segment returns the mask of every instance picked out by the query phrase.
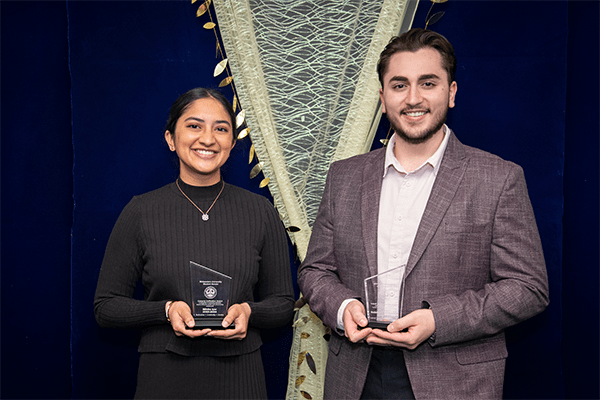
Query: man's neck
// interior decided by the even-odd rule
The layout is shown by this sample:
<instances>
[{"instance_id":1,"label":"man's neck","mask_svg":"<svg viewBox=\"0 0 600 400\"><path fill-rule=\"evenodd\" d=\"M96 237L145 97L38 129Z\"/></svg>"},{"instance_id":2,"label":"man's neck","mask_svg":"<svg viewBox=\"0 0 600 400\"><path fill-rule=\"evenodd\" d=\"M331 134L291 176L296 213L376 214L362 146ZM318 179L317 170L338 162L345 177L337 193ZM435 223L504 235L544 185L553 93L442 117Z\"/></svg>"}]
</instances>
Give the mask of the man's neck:
<instances>
[{"instance_id":1,"label":"man's neck","mask_svg":"<svg viewBox=\"0 0 600 400\"><path fill-rule=\"evenodd\" d=\"M407 172L412 172L418 168L437 151L444 138L443 128L438 132L425 142L417 144L408 143L397 135L396 136L394 151L394 155L396 158Z\"/></svg>"}]
</instances>

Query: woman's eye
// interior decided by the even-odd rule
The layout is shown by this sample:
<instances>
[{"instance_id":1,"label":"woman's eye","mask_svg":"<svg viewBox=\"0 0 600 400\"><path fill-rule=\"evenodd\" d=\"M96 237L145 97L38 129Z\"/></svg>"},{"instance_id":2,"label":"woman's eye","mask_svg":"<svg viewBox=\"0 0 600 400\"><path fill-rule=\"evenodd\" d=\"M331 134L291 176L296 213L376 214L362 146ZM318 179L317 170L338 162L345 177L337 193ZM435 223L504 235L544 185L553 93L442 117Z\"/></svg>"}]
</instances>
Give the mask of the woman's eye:
<instances>
[{"instance_id":1,"label":"woman's eye","mask_svg":"<svg viewBox=\"0 0 600 400\"><path fill-rule=\"evenodd\" d=\"M190 124L189 126L188 124L188 128L195 129L199 128L199 125L194 124Z\"/></svg>"}]
</instances>

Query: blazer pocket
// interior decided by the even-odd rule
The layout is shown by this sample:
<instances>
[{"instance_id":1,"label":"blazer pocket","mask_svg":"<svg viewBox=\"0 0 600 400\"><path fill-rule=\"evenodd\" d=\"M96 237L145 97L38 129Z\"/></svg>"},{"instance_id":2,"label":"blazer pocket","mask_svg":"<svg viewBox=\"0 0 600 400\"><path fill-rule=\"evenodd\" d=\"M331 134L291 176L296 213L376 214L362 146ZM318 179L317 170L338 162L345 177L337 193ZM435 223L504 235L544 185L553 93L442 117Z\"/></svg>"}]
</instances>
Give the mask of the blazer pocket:
<instances>
[{"instance_id":1,"label":"blazer pocket","mask_svg":"<svg viewBox=\"0 0 600 400\"><path fill-rule=\"evenodd\" d=\"M502 337L489 338L480 340L472 344L467 344L460 347L455 350L458 363L462 365L474 364L498 360L507 358L508 354L505 342L502 335Z\"/></svg>"},{"instance_id":2,"label":"blazer pocket","mask_svg":"<svg viewBox=\"0 0 600 400\"><path fill-rule=\"evenodd\" d=\"M484 231L488 225L487 221L483 222L471 221L451 220L453 221L444 221L444 231L447 233L451 233L455 234L460 233L479 233Z\"/></svg>"},{"instance_id":3,"label":"blazer pocket","mask_svg":"<svg viewBox=\"0 0 600 400\"><path fill-rule=\"evenodd\" d=\"M337 335L332 333L328 345L329 351L334 353L335 355L339 354L340 349L344 339L342 339L338 336Z\"/></svg>"}]
</instances>

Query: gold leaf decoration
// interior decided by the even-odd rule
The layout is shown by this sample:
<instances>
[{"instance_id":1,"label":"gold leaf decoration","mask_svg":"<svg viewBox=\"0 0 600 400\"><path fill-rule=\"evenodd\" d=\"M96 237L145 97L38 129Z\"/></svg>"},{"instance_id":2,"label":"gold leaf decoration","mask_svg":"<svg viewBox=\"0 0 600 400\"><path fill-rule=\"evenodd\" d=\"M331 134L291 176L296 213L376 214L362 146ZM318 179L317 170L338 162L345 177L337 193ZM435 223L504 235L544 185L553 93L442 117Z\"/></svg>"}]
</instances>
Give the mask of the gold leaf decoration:
<instances>
[{"instance_id":1,"label":"gold leaf decoration","mask_svg":"<svg viewBox=\"0 0 600 400\"><path fill-rule=\"evenodd\" d=\"M434 14L427 20L427 24L430 25L432 25L439 21L441 18L441 17L446 13L442 11Z\"/></svg>"},{"instance_id":2,"label":"gold leaf decoration","mask_svg":"<svg viewBox=\"0 0 600 400\"><path fill-rule=\"evenodd\" d=\"M232 107L234 112L236 111L238 102L237 98L238 97L234 95L233 99L233 103Z\"/></svg>"},{"instance_id":3,"label":"gold leaf decoration","mask_svg":"<svg viewBox=\"0 0 600 400\"><path fill-rule=\"evenodd\" d=\"M192 0L191 3L192 4L193 4L198 0Z\"/></svg>"},{"instance_id":4,"label":"gold leaf decoration","mask_svg":"<svg viewBox=\"0 0 600 400\"><path fill-rule=\"evenodd\" d=\"M257 164L251 169L250 174L250 179L252 179L258 175L262 170L262 162L260 162Z\"/></svg>"},{"instance_id":5,"label":"gold leaf decoration","mask_svg":"<svg viewBox=\"0 0 600 400\"><path fill-rule=\"evenodd\" d=\"M431 0L433 4L434 3L444 3L448 1L449 0Z\"/></svg>"},{"instance_id":6,"label":"gold leaf decoration","mask_svg":"<svg viewBox=\"0 0 600 400\"><path fill-rule=\"evenodd\" d=\"M245 110L241 110L236 117L236 128L238 128L244 123L245 119Z\"/></svg>"},{"instance_id":7,"label":"gold leaf decoration","mask_svg":"<svg viewBox=\"0 0 600 400\"><path fill-rule=\"evenodd\" d=\"M228 85L232 82L233 78L233 77L230 76L224 79L220 82L219 87L223 87Z\"/></svg>"},{"instance_id":8,"label":"gold leaf decoration","mask_svg":"<svg viewBox=\"0 0 600 400\"><path fill-rule=\"evenodd\" d=\"M214 70L213 75L215 77L219 75L225 70L228 60L227 58L221 61L216 65Z\"/></svg>"},{"instance_id":9,"label":"gold leaf decoration","mask_svg":"<svg viewBox=\"0 0 600 400\"><path fill-rule=\"evenodd\" d=\"M204 23L203 27L208 30L212 29L216 27L216 24L213 22L209 22L205 24Z\"/></svg>"},{"instance_id":10,"label":"gold leaf decoration","mask_svg":"<svg viewBox=\"0 0 600 400\"><path fill-rule=\"evenodd\" d=\"M302 230L298 227L294 226L290 226L285 229L288 231L294 233L301 231Z\"/></svg>"},{"instance_id":11,"label":"gold leaf decoration","mask_svg":"<svg viewBox=\"0 0 600 400\"><path fill-rule=\"evenodd\" d=\"M307 351L306 356L306 360L309 367L314 374L316 374L316 365L314 360L312 356Z\"/></svg>"},{"instance_id":12,"label":"gold leaf decoration","mask_svg":"<svg viewBox=\"0 0 600 400\"><path fill-rule=\"evenodd\" d=\"M309 399L307 400L312 400L312 396L308 393L305 391L300 391L300 392L304 398Z\"/></svg>"},{"instance_id":13,"label":"gold leaf decoration","mask_svg":"<svg viewBox=\"0 0 600 400\"><path fill-rule=\"evenodd\" d=\"M380 141L384 146L388 146L387 145L389 141L389 139L380 139Z\"/></svg>"},{"instance_id":14,"label":"gold leaf decoration","mask_svg":"<svg viewBox=\"0 0 600 400\"><path fill-rule=\"evenodd\" d=\"M297 378L295 383L296 387L300 386L304 381L306 377L307 376L302 375Z\"/></svg>"},{"instance_id":15,"label":"gold leaf decoration","mask_svg":"<svg viewBox=\"0 0 600 400\"><path fill-rule=\"evenodd\" d=\"M238 139L242 139L249 135L250 128L245 128L245 129L241 131L238 135Z\"/></svg>"},{"instance_id":16,"label":"gold leaf decoration","mask_svg":"<svg viewBox=\"0 0 600 400\"><path fill-rule=\"evenodd\" d=\"M310 337L310 334L306 332L302 332L300 337L302 338L300 339L306 339Z\"/></svg>"},{"instance_id":17,"label":"gold leaf decoration","mask_svg":"<svg viewBox=\"0 0 600 400\"><path fill-rule=\"evenodd\" d=\"M269 184L270 180L270 178L265 178L260 182L259 187L259 188L263 188L265 187Z\"/></svg>"},{"instance_id":18,"label":"gold leaf decoration","mask_svg":"<svg viewBox=\"0 0 600 400\"><path fill-rule=\"evenodd\" d=\"M302 351L304 352L299 353L298 360L298 368L301 365L305 358L307 353L307 351Z\"/></svg>"},{"instance_id":19,"label":"gold leaf decoration","mask_svg":"<svg viewBox=\"0 0 600 400\"><path fill-rule=\"evenodd\" d=\"M206 13L206 12L208 9L208 4L205 2L199 7L196 13L196 16L199 17Z\"/></svg>"},{"instance_id":20,"label":"gold leaf decoration","mask_svg":"<svg viewBox=\"0 0 600 400\"><path fill-rule=\"evenodd\" d=\"M255 151L254 145L252 144L249 151L249 164L251 163L254 157Z\"/></svg>"}]
</instances>

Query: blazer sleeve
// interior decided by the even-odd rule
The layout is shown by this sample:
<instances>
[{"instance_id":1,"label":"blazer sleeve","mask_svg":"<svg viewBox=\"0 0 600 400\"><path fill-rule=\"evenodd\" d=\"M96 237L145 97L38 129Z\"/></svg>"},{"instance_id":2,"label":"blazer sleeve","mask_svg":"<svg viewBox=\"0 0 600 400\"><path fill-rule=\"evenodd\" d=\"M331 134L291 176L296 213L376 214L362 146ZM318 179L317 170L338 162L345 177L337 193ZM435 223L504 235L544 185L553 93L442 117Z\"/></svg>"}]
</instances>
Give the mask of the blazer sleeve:
<instances>
[{"instance_id":1,"label":"blazer sleeve","mask_svg":"<svg viewBox=\"0 0 600 400\"><path fill-rule=\"evenodd\" d=\"M491 243L489 262L489 282L478 290L467 290L457 294L451 294L425 299L433 311L436 325L436 332L434 346L456 343L475 339L495 334L510 326L529 318L543 311L549 302L549 293L547 273L540 239L532 207L528 195L523 170L519 167L511 163L498 199L496 209L492 216ZM468 268L486 268L485 264Z\"/></svg>"}]
</instances>

